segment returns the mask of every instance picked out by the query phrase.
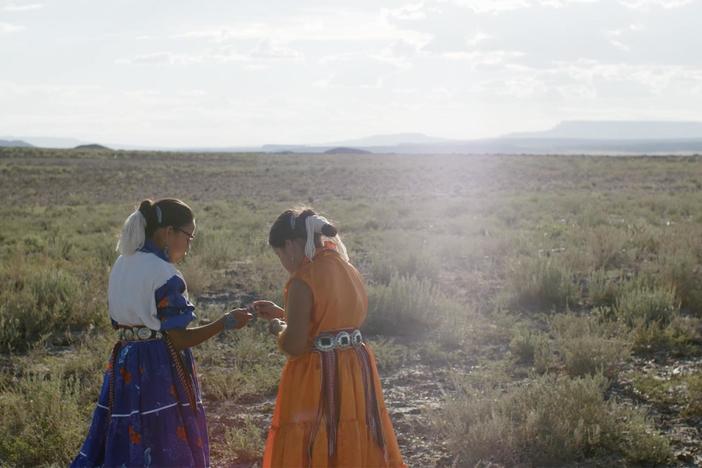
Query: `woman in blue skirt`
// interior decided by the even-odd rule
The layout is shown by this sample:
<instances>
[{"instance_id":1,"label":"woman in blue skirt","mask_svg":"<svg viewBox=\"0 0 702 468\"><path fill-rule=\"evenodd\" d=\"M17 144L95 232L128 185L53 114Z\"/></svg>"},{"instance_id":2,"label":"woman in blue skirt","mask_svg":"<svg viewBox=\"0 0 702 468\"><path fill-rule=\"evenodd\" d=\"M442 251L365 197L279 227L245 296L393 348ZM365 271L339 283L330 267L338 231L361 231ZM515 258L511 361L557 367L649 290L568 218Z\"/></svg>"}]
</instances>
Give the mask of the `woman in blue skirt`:
<instances>
[{"instance_id":1,"label":"woman in blue skirt","mask_svg":"<svg viewBox=\"0 0 702 468\"><path fill-rule=\"evenodd\" d=\"M185 328L195 319L194 306L189 302L185 281L175 266L188 252L196 227L192 209L180 200L164 199L154 202L147 200L126 219L117 249L121 253L110 273L108 292L109 315L119 336L111 355L88 435L72 467L117 466L209 466L209 449L206 423L195 366L190 348L225 330L244 327L251 317L245 309L234 309L210 324L194 328Z\"/></svg>"}]
</instances>

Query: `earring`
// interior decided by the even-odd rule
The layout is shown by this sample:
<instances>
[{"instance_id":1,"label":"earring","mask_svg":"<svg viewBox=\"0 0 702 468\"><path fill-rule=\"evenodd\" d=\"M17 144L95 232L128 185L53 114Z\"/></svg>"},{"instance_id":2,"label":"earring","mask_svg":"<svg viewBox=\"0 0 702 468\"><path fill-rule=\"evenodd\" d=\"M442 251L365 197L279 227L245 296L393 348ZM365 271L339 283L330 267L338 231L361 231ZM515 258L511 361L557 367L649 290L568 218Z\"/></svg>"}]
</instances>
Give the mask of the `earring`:
<instances>
[{"instance_id":1,"label":"earring","mask_svg":"<svg viewBox=\"0 0 702 468\"><path fill-rule=\"evenodd\" d=\"M169 253L169 247L167 243L164 247L164 253L167 258L170 258Z\"/></svg>"}]
</instances>

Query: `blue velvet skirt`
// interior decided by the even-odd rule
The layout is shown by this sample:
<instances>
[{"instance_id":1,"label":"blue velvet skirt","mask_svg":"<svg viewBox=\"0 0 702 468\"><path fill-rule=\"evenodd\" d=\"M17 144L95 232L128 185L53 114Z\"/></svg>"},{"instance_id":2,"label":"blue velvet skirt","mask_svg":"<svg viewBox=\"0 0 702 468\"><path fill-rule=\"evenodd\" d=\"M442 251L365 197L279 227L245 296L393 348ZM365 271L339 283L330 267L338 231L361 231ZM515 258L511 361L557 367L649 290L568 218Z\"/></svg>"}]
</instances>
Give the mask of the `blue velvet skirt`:
<instances>
[{"instance_id":1,"label":"blue velvet skirt","mask_svg":"<svg viewBox=\"0 0 702 468\"><path fill-rule=\"evenodd\" d=\"M105 374L99 398L86 439L79 453L72 463L71 467L132 467L209 466L209 448L205 415L192 355L188 348L179 354L186 371L184 375L178 371L164 339L144 341L125 341L117 348ZM113 378L112 407L110 412L110 378Z\"/></svg>"}]
</instances>

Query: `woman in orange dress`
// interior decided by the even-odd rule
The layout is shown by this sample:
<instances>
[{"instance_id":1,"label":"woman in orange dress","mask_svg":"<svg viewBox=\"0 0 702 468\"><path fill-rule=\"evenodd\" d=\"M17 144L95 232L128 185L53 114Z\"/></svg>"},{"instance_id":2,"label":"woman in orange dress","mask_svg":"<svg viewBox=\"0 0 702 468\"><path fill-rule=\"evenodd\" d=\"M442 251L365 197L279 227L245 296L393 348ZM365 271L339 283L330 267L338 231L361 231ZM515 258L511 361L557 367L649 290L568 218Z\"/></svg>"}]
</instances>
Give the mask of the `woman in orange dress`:
<instances>
[{"instance_id":1,"label":"woman in orange dress","mask_svg":"<svg viewBox=\"0 0 702 468\"><path fill-rule=\"evenodd\" d=\"M384 403L374 355L358 330L366 318L368 302L367 294L360 274L348 261L346 250L334 227L324 218L307 209L303 211L287 210L278 217L270 230L269 243L290 275L284 292L285 308L281 308L269 301L256 301L253 306L260 317L270 320L270 331L277 336L279 347L288 357L281 377L274 414L263 457L263 467L404 467L392 424Z\"/></svg>"}]
</instances>

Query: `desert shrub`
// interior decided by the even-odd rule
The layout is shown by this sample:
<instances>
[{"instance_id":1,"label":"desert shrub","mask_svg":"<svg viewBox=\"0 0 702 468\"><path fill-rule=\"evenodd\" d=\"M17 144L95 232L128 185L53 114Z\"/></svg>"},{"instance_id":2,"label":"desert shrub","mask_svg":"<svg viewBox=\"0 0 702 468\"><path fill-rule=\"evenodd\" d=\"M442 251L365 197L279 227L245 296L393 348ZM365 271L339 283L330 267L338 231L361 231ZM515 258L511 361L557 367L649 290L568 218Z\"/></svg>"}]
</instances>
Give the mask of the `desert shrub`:
<instances>
[{"instance_id":1,"label":"desert shrub","mask_svg":"<svg viewBox=\"0 0 702 468\"><path fill-rule=\"evenodd\" d=\"M686 415L691 416L702 417L702 372L698 372L688 378L687 384L689 399L688 404L684 412Z\"/></svg>"},{"instance_id":2,"label":"desert shrub","mask_svg":"<svg viewBox=\"0 0 702 468\"><path fill-rule=\"evenodd\" d=\"M387 250L382 250L377 254L371 255L370 272L370 279L381 284L388 284L392 280L393 276L414 277L423 280L436 281L439 273L439 263L436 256L431 255L424 249L414 246L408 246L406 248L388 247Z\"/></svg>"},{"instance_id":3,"label":"desert shrub","mask_svg":"<svg viewBox=\"0 0 702 468\"><path fill-rule=\"evenodd\" d=\"M556 345L568 375L575 377L601 373L610 378L614 377L618 372L620 364L627 358L631 351L631 347L626 338L626 334L622 327L612 322L600 321L593 317L587 316L578 316L571 314L555 315L550 322L551 331L556 339Z\"/></svg>"},{"instance_id":4,"label":"desert shrub","mask_svg":"<svg viewBox=\"0 0 702 468\"><path fill-rule=\"evenodd\" d=\"M678 313L679 306L673 289L645 285L635 282L624 288L617 298L615 308L618 317L632 327L642 324L649 325L655 322L661 325L669 324Z\"/></svg>"},{"instance_id":5,"label":"desert shrub","mask_svg":"<svg viewBox=\"0 0 702 468\"><path fill-rule=\"evenodd\" d=\"M513 265L507 280L507 287L510 295L510 302L512 306L527 308L562 309L578 301L578 289L573 280L572 274L569 269L556 259L551 257L528 258L527 257Z\"/></svg>"},{"instance_id":6,"label":"desert shrub","mask_svg":"<svg viewBox=\"0 0 702 468\"><path fill-rule=\"evenodd\" d=\"M237 423L235 427L226 427L224 435L223 442L220 447L227 457L235 456L238 462L245 461L252 461L261 456L263 451L264 439L264 435L254 419L250 417L244 417L242 422Z\"/></svg>"},{"instance_id":7,"label":"desert shrub","mask_svg":"<svg viewBox=\"0 0 702 468\"><path fill-rule=\"evenodd\" d=\"M382 371L393 369L401 365L409 359L410 355L410 350L407 346L398 343L391 338L379 338L368 341L368 343L374 354L375 355L378 368Z\"/></svg>"},{"instance_id":8,"label":"desert shrub","mask_svg":"<svg viewBox=\"0 0 702 468\"><path fill-rule=\"evenodd\" d=\"M588 287L588 297L592 305L597 306L610 306L614 304L619 290L618 279L614 278L603 269L598 269L589 274L587 283Z\"/></svg>"},{"instance_id":9,"label":"desert shrub","mask_svg":"<svg viewBox=\"0 0 702 468\"><path fill-rule=\"evenodd\" d=\"M677 300L682 308L687 309L694 314L702 316L702 277L700 277L698 261L686 251L675 255L662 257L660 260L662 262L660 275L663 282L670 285L675 292Z\"/></svg>"},{"instance_id":10,"label":"desert shrub","mask_svg":"<svg viewBox=\"0 0 702 468\"><path fill-rule=\"evenodd\" d=\"M597 375L574 379L547 375L501 392L497 389L477 391L468 385L462 386L458 397L449 399L435 416L435 427L446 439L451 453L457 454L459 465L464 466L494 462L507 465L526 464L539 466L570 463L596 454L619 453L636 462L662 463L670 460L671 452L666 440L652 430L649 423L640 412L624 408L603 398L607 380L603 375Z\"/></svg>"},{"instance_id":11,"label":"desert shrub","mask_svg":"<svg viewBox=\"0 0 702 468\"><path fill-rule=\"evenodd\" d=\"M393 276L388 285L376 285L369 288L368 294L369 298L368 317L362 328L370 334L378 334L390 336L395 336L425 334L439 327L442 322L453 316L461 315L461 307L449 300L439 292L438 288L426 280L421 280L414 277Z\"/></svg>"},{"instance_id":12,"label":"desert shrub","mask_svg":"<svg viewBox=\"0 0 702 468\"><path fill-rule=\"evenodd\" d=\"M639 322L633 327L632 334L632 338L634 350L638 352L647 352L668 351L678 355L685 355L694 353L699 347L699 345L702 341L702 336L700 336L700 319L689 317L683 317L678 315L673 318L669 324Z\"/></svg>"},{"instance_id":13,"label":"desert shrub","mask_svg":"<svg viewBox=\"0 0 702 468\"><path fill-rule=\"evenodd\" d=\"M105 326L107 322L107 315L101 302L102 297L76 276L68 271L46 267L26 266L19 270L9 272L7 268L0 269L0 350L26 350L34 343L50 336L57 336L70 330L83 329L93 325Z\"/></svg>"},{"instance_id":14,"label":"desert shrub","mask_svg":"<svg viewBox=\"0 0 702 468\"><path fill-rule=\"evenodd\" d=\"M231 400L236 401L244 398L248 398L263 394L272 394L276 388L281 371L264 363L260 364L245 366L237 364L225 367L200 367L201 381L203 397L209 400Z\"/></svg>"},{"instance_id":15,"label":"desert shrub","mask_svg":"<svg viewBox=\"0 0 702 468\"><path fill-rule=\"evenodd\" d=\"M551 350L549 338L545 333L539 331L535 331L525 327L518 327L514 332L513 337L509 344L510 350L517 362L522 364L533 365L538 373L542 373L546 371L551 363Z\"/></svg>"},{"instance_id":16,"label":"desert shrub","mask_svg":"<svg viewBox=\"0 0 702 468\"><path fill-rule=\"evenodd\" d=\"M202 376L202 387L205 398L216 400L230 399L235 400L262 394L272 394L277 386L284 357L277 349L276 341L264 331L265 325L260 323L260 327L248 327L233 333L220 334L216 339L209 340L194 348L193 352L198 364L198 368Z\"/></svg>"},{"instance_id":17,"label":"desert shrub","mask_svg":"<svg viewBox=\"0 0 702 468\"><path fill-rule=\"evenodd\" d=\"M65 378L60 374L47 375L30 375L21 377L18 382L0 388L0 460L10 465L25 466L36 466L50 461L66 464L76 455L86 431L86 410L80 407L81 393L79 381L75 378Z\"/></svg>"},{"instance_id":18,"label":"desert shrub","mask_svg":"<svg viewBox=\"0 0 702 468\"><path fill-rule=\"evenodd\" d=\"M197 256L200 260L205 268L212 269L219 269L224 267L235 258L235 245L231 238L231 234L223 230L203 230L196 235L192 246L193 256Z\"/></svg>"},{"instance_id":19,"label":"desert shrub","mask_svg":"<svg viewBox=\"0 0 702 468\"><path fill-rule=\"evenodd\" d=\"M610 226L601 225L585 230L583 234L583 240L592 257L593 265L593 269L603 269L616 268L622 265L626 258L626 252L625 247L628 240L628 236L626 232L620 229Z\"/></svg>"}]
</instances>

